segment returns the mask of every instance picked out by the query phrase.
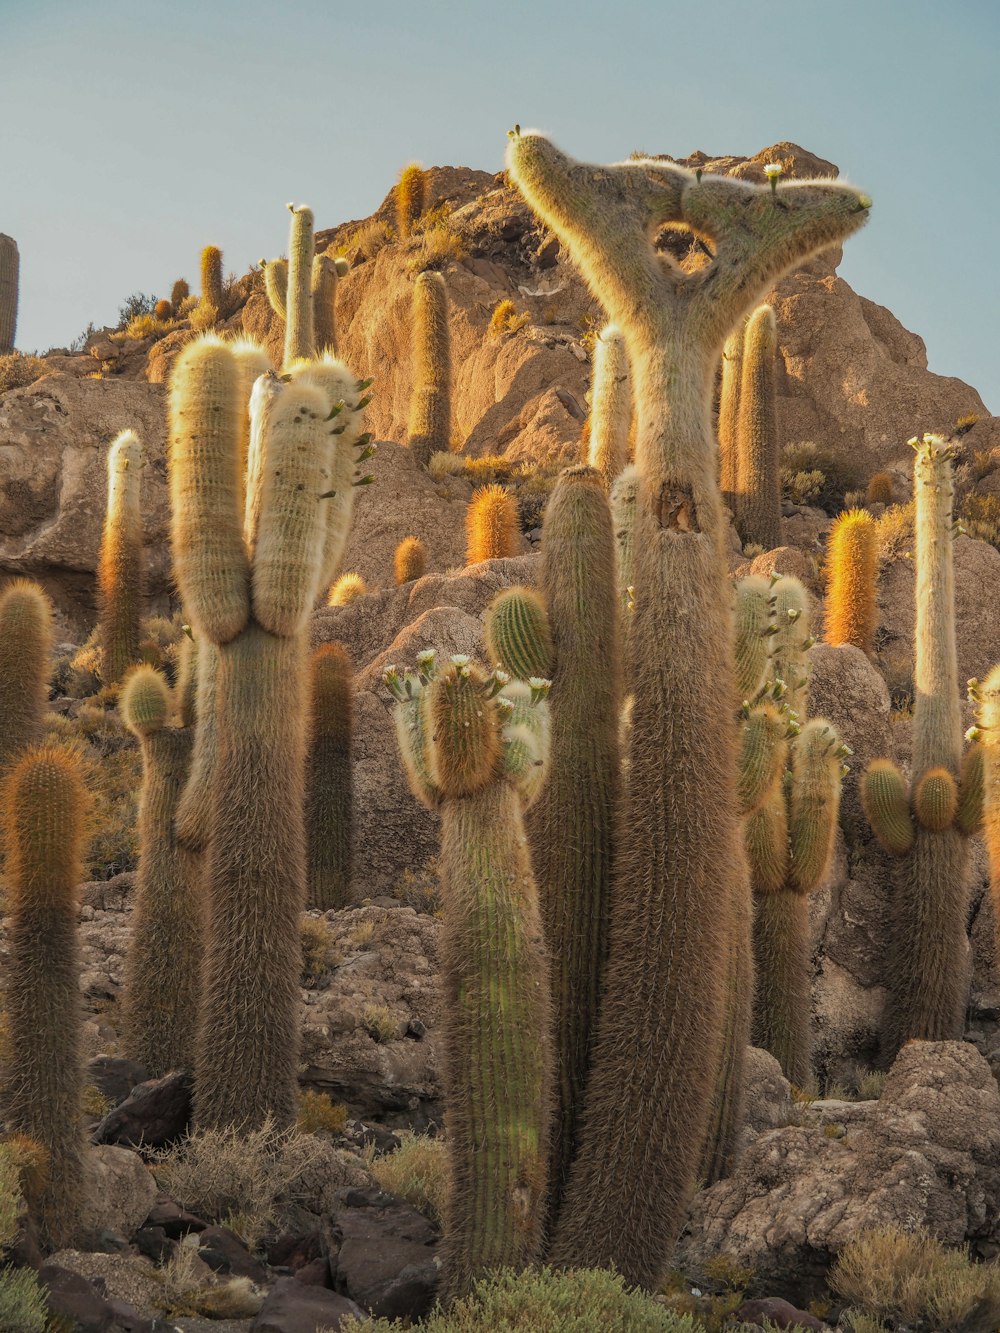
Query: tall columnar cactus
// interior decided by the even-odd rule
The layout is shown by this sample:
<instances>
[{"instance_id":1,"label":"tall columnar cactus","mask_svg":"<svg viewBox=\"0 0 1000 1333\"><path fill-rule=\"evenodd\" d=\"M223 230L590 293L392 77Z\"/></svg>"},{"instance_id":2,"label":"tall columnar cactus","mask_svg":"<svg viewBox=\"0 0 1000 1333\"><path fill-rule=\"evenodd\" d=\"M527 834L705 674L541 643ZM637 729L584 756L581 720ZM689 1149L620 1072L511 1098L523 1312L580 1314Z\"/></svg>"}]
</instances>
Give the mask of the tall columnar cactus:
<instances>
[{"instance_id":1,"label":"tall columnar cactus","mask_svg":"<svg viewBox=\"0 0 1000 1333\"><path fill-rule=\"evenodd\" d=\"M46 1244L58 1249L76 1243L83 1197L83 1146L80 1123L83 1076L76 916L84 833L85 791L77 757L57 747L38 747L23 754L11 772L3 792L9 956L5 979L9 1058L3 1105L6 1133L28 1136L44 1149L47 1163L43 1181L29 1206Z\"/></svg>"},{"instance_id":2,"label":"tall columnar cactus","mask_svg":"<svg viewBox=\"0 0 1000 1333\"><path fill-rule=\"evenodd\" d=\"M350 903L353 811L352 759L353 671L350 656L342 645L328 642L315 649L311 658L311 726L306 786L306 802L308 907L324 910L343 908Z\"/></svg>"},{"instance_id":3,"label":"tall columnar cactus","mask_svg":"<svg viewBox=\"0 0 1000 1333\"><path fill-rule=\"evenodd\" d=\"M339 281L348 271L348 261L342 257L319 253L313 261L311 283L316 348L318 352L326 351L336 354L338 349L336 306L336 300Z\"/></svg>"},{"instance_id":4,"label":"tall columnar cactus","mask_svg":"<svg viewBox=\"0 0 1000 1333\"><path fill-rule=\"evenodd\" d=\"M737 526L743 542L769 550L781 544L781 489L775 389L775 364L777 348L777 333L773 308L762 304L748 319L745 327L740 393L737 417L738 494L737 501Z\"/></svg>"},{"instance_id":5,"label":"tall columnar cactus","mask_svg":"<svg viewBox=\"0 0 1000 1333\"><path fill-rule=\"evenodd\" d=\"M980 777L983 793L982 825L989 858L991 895L993 906L995 929L994 936L1000 954L1000 667L995 665L978 691L979 702L980 745L976 747L980 758ZM974 780L974 773L970 772L966 781Z\"/></svg>"},{"instance_id":6,"label":"tall columnar cactus","mask_svg":"<svg viewBox=\"0 0 1000 1333\"><path fill-rule=\"evenodd\" d=\"M695 1180L721 1056L724 1009L723 981L736 895L748 894L736 791L736 720L727 707L733 696L733 635L711 406L712 380L724 339L747 308L792 265L854 232L866 219L869 199L835 181L792 183L776 190L648 159L602 168L572 161L542 136L514 131L508 154L509 174L536 212L553 229L626 339L635 386L636 438L635 608L629 634L634 693L628 784L616 864L606 989L583 1115L583 1135L552 1246L554 1262L575 1266L616 1266L629 1281L653 1287L664 1272ZM686 226L714 242L715 258L696 273L686 275L656 251L651 236L664 222Z\"/></svg>"},{"instance_id":7,"label":"tall columnar cactus","mask_svg":"<svg viewBox=\"0 0 1000 1333\"><path fill-rule=\"evenodd\" d=\"M201 257L201 286L200 307L204 311L214 310L216 320L220 317L223 307L223 287L222 250L210 244L203 249Z\"/></svg>"},{"instance_id":8,"label":"tall columnar cactus","mask_svg":"<svg viewBox=\"0 0 1000 1333\"><path fill-rule=\"evenodd\" d=\"M313 212L307 205L296 206L289 204L291 214L285 326L284 367L286 372L297 359L312 357L315 353L315 328L311 284L315 253Z\"/></svg>"},{"instance_id":9,"label":"tall columnar cactus","mask_svg":"<svg viewBox=\"0 0 1000 1333\"><path fill-rule=\"evenodd\" d=\"M416 162L407 165L402 171L395 192L395 203L397 231L400 238L406 238L410 236L415 224L426 210L427 204L427 182L426 173Z\"/></svg>"},{"instance_id":10,"label":"tall columnar cactus","mask_svg":"<svg viewBox=\"0 0 1000 1333\"><path fill-rule=\"evenodd\" d=\"M557 1217L578 1140L579 1123L603 987L619 784L619 721L622 698L621 653L612 520L601 474L590 467L574 467L562 472L546 507L541 550L541 585L546 601L554 651L551 668L536 673L553 679L549 699L552 729L549 780L527 819L533 862L552 965L552 1005L555 1021L556 1107L550 1168L549 1210L551 1219ZM508 669L518 659L523 633L501 652L501 665ZM491 630L495 638L503 621L493 616ZM534 653L541 659L544 639Z\"/></svg>"},{"instance_id":11,"label":"tall columnar cactus","mask_svg":"<svg viewBox=\"0 0 1000 1333\"><path fill-rule=\"evenodd\" d=\"M305 625L346 540L355 449L360 443L359 384L333 359L296 363L287 382L255 401L267 409L254 475L260 501L244 499L240 462L243 403L238 362L230 346L211 335L187 345L174 368L170 404L170 474L174 563L178 585L201 651L209 643L217 654L215 705L217 737L205 878L211 893L195 1083L195 1120L200 1126L259 1125L270 1115L282 1126L293 1121L296 1101L299 916L306 900L304 793L307 699ZM244 531L246 515L254 515L252 530Z\"/></svg>"},{"instance_id":12,"label":"tall columnar cactus","mask_svg":"<svg viewBox=\"0 0 1000 1333\"><path fill-rule=\"evenodd\" d=\"M783 577L776 582L770 596L770 655L764 683L755 707L745 708L744 755L771 719L761 706L780 706L785 718L778 717L782 738L776 737L764 765L768 780L758 785L759 797L749 808L745 826L745 843L754 897L753 952L757 976L752 1040L778 1058L786 1077L800 1089L812 1086L809 895L826 876L836 836L843 759L849 752L830 723L822 719L805 720L808 687L809 597L798 579ZM745 763L741 776L753 776L761 766ZM792 737L786 747L783 738L786 720Z\"/></svg>"},{"instance_id":13,"label":"tall columnar cactus","mask_svg":"<svg viewBox=\"0 0 1000 1333\"><path fill-rule=\"evenodd\" d=\"M975 744L964 754L958 685L954 595L952 446L938 435L910 441L916 452L914 469L916 602L912 776L909 788L897 767L889 760L875 760L865 772L861 796L874 834L887 850L905 858L896 894L888 964L891 1001L890 1036L895 1045L910 1039L944 1040L961 1038L970 977L966 925L968 897L966 837L980 825L982 810L981 753Z\"/></svg>"},{"instance_id":14,"label":"tall columnar cactus","mask_svg":"<svg viewBox=\"0 0 1000 1333\"><path fill-rule=\"evenodd\" d=\"M524 1267L540 1257L543 1242L551 1093L550 1013L547 954L521 810L539 789L547 739L538 704L545 685L518 682L498 694L504 677L488 676L463 656L435 675L432 652L420 655L417 675L388 668L385 679L394 696L397 735L411 788L419 800L440 814L443 883L444 1073L452 1186L446 1214L441 1296L446 1301L463 1293L478 1276L501 1266Z\"/></svg>"},{"instance_id":15,"label":"tall columnar cactus","mask_svg":"<svg viewBox=\"0 0 1000 1333\"><path fill-rule=\"evenodd\" d=\"M8 235L0 233L0 356L13 351L16 335L19 287L19 254L16 241Z\"/></svg>"},{"instance_id":16,"label":"tall columnar cactus","mask_svg":"<svg viewBox=\"0 0 1000 1333\"><path fill-rule=\"evenodd\" d=\"M0 595L0 776L30 746L41 741L46 718L53 645L52 607L48 597L37 584L18 579L9 584Z\"/></svg>"},{"instance_id":17,"label":"tall columnar cactus","mask_svg":"<svg viewBox=\"0 0 1000 1333\"><path fill-rule=\"evenodd\" d=\"M735 513L739 481L738 425L740 392L743 370L744 342L746 319L741 318L734 329L727 336L723 347L718 420L719 465L720 487L723 501Z\"/></svg>"},{"instance_id":18,"label":"tall columnar cactus","mask_svg":"<svg viewBox=\"0 0 1000 1333\"><path fill-rule=\"evenodd\" d=\"M413 385L409 407L408 443L418 465L426 466L434 452L446 452L450 449L452 422L451 393L451 361L448 298L443 276L439 272L429 271L419 274L414 284L411 333Z\"/></svg>"},{"instance_id":19,"label":"tall columnar cactus","mask_svg":"<svg viewBox=\"0 0 1000 1333\"><path fill-rule=\"evenodd\" d=\"M606 489L610 490L615 480L629 462L629 443L632 420L632 394L628 355L623 334L613 325L607 325L600 333L595 343L591 387L590 435L587 462L602 475Z\"/></svg>"},{"instance_id":20,"label":"tall columnar cactus","mask_svg":"<svg viewBox=\"0 0 1000 1333\"><path fill-rule=\"evenodd\" d=\"M394 575L397 587L422 577L426 570L427 560L426 546L420 538L413 536L408 536L399 543L394 554Z\"/></svg>"},{"instance_id":21,"label":"tall columnar cactus","mask_svg":"<svg viewBox=\"0 0 1000 1333\"><path fill-rule=\"evenodd\" d=\"M473 564L484 560L514 557L518 552L518 513L516 500L506 488L500 485L492 484L476 489L470 499L466 515L467 545L467 562Z\"/></svg>"},{"instance_id":22,"label":"tall columnar cactus","mask_svg":"<svg viewBox=\"0 0 1000 1333\"><path fill-rule=\"evenodd\" d=\"M122 431L109 448L107 460L107 498L98 571L99 610L98 631L102 652L102 677L105 684L117 684L138 660L144 592L142 496L143 448L134 431Z\"/></svg>"},{"instance_id":23,"label":"tall columnar cactus","mask_svg":"<svg viewBox=\"0 0 1000 1333\"><path fill-rule=\"evenodd\" d=\"M126 679L120 708L126 724L140 740L144 773L139 812L139 860L136 901L132 917L132 936L126 960L123 1000L124 1048L128 1057L143 1066L151 1077L159 1077L174 1069L193 1069L200 985L199 979L206 919L198 875L192 873L192 862L178 843L175 822L178 803L188 775L193 734L191 727L170 725L173 702L166 681L153 667L143 665Z\"/></svg>"},{"instance_id":24,"label":"tall columnar cactus","mask_svg":"<svg viewBox=\"0 0 1000 1333\"><path fill-rule=\"evenodd\" d=\"M876 593L877 567L877 532L874 518L866 510L854 509L843 513L832 524L827 544L828 584L824 638L831 645L853 644L870 656L873 650L877 618Z\"/></svg>"}]
</instances>

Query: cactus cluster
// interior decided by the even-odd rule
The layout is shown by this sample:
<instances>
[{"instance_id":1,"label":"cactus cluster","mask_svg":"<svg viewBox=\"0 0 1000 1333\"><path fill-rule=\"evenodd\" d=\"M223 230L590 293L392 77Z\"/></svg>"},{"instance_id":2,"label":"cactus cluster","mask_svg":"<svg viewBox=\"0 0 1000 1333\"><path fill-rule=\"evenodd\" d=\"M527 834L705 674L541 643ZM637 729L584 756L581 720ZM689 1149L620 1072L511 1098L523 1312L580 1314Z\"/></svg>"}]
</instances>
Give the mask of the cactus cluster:
<instances>
[{"instance_id":1,"label":"cactus cluster","mask_svg":"<svg viewBox=\"0 0 1000 1333\"><path fill-rule=\"evenodd\" d=\"M308 207L289 204L291 215L288 260L261 261L266 293L272 310L285 324L284 362L286 370L298 359L314 357L317 353L337 353L336 304L338 281L349 270L346 259L315 252L314 215Z\"/></svg>"}]
</instances>

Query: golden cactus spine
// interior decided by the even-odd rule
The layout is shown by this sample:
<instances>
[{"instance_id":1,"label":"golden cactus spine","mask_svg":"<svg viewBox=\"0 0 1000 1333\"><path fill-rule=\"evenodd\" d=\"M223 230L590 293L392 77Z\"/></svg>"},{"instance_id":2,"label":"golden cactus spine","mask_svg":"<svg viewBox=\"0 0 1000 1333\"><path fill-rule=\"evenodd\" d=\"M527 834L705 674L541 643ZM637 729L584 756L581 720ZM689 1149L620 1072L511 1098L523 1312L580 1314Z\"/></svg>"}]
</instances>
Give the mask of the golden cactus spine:
<instances>
[{"instance_id":1,"label":"golden cactus spine","mask_svg":"<svg viewBox=\"0 0 1000 1333\"><path fill-rule=\"evenodd\" d=\"M409 409L408 442L418 465L426 467L433 453L450 450L452 422L451 389L451 357L448 300L444 278L440 273L429 271L418 275L414 285L412 309L412 331L413 385Z\"/></svg>"},{"instance_id":2,"label":"golden cactus spine","mask_svg":"<svg viewBox=\"0 0 1000 1333\"><path fill-rule=\"evenodd\" d=\"M347 571L339 577L330 589L327 600L327 605L334 608L349 605L359 598L367 594L368 586L364 579L359 573L352 571Z\"/></svg>"},{"instance_id":3,"label":"golden cactus spine","mask_svg":"<svg viewBox=\"0 0 1000 1333\"><path fill-rule=\"evenodd\" d=\"M296 206L289 204L291 214L287 282L284 359L284 368L286 373L296 360L313 357L316 351L315 328L313 312L312 285L313 264L315 253L313 212L307 205Z\"/></svg>"},{"instance_id":4,"label":"golden cactus spine","mask_svg":"<svg viewBox=\"0 0 1000 1333\"><path fill-rule=\"evenodd\" d=\"M654 1288L665 1271L694 1184L722 1051L724 961L735 925L732 895L748 893L736 795L736 722L727 709L733 694L733 638L711 404L712 376L726 336L752 302L795 263L850 234L865 222L870 201L839 182L795 182L777 191L652 160L599 167L575 162L540 135L513 131L508 152L508 173L537 214L553 229L626 341L635 384L637 490L635 543L635 609L629 633L634 693L628 779L616 868L606 989L583 1117L584 1131L551 1249L553 1261L570 1266L616 1266L630 1282ZM649 238L666 221L713 234L716 258L692 276L664 267Z\"/></svg>"},{"instance_id":5,"label":"golden cactus spine","mask_svg":"<svg viewBox=\"0 0 1000 1333\"><path fill-rule=\"evenodd\" d=\"M406 238L410 236L416 223L426 210L427 204L427 175L418 163L413 162L407 165L402 171L396 187L395 198L397 231L400 238Z\"/></svg>"},{"instance_id":6,"label":"golden cactus spine","mask_svg":"<svg viewBox=\"0 0 1000 1333\"><path fill-rule=\"evenodd\" d=\"M744 338L746 319L742 317L736 326L728 335L723 346L718 421L718 432L721 494L725 504L735 513L739 483L739 461L738 428L740 391L743 369Z\"/></svg>"},{"instance_id":7,"label":"golden cactus spine","mask_svg":"<svg viewBox=\"0 0 1000 1333\"><path fill-rule=\"evenodd\" d=\"M165 680L154 668L143 665L131 673L122 690L121 711L127 725L139 739L143 757L143 783L139 811L139 861L131 940L126 959L122 1004L124 1051L155 1079L174 1069L193 1069L200 985L199 978L206 922L196 867L178 843L175 821L178 804L188 776L193 733L189 727L170 725L173 701Z\"/></svg>"},{"instance_id":8,"label":"golden cactus spine","mask_svg":"<svg viewBox=\"0 0 1000 1333\"><path fill-rule=\"evenodd\" d=\"M9 354L14 348L16 334L19 288L19 254L16 241L8 235L0 233L0 355Z\"/></svg>"},{"instance_id":9,"label":"golden cactus spine","mask_svg":"<svg viewBox=\"0 0 1000 1333\"><path fill-rule=\"evenodd\" d=\"M76 921L85 823L85 790L78 760L71 752L54 747L38 747L23 754L7 778L3 801L10 953L6 978L6 1015L9 1037L9 1061L4 1100L4 1120L7 1133L27 1136L42 1147L48 1160L44 1178L28 1205L45 1244L60 1249L77 1243L83 1202L84 1168L80 1115L83 1081L79 987L79 956Z\"/></svg>"},{"instance_id":10,"label":"golden cactus spine","mask_svg":"<svg viewBox=\"0 0 1000 1333\"><path fill-rule=\"evenodd\" d=\"M854 509L840 514L832 526L827 543L828 586L824 638L831 645L852 644L870 656L873 652L875 631L877 626L876 586L878 557L875 519L866 510Z\"/></svg>"},{"instance_id":11,"label":"golden cactus spine","mask_svg":"<svg viewBox=\"0 0 1000 1333\"><path fill-rule=\"evenodd\" d=\"M98 630L102 651L102 678L106 684L118 683L138 660L144 593L142 497L143 448L134 431L125 430L110 445L107 461L108 490L98 572L99 611Z\"/></svg>"},{"instance_id":12,"label":"golden cactus spine","mask_svg":"<svg viewBox=\"0 0 1000 1333\"><path fill-rule=\"evenodd\" d=\"M751 314L745 326L737 427L738 477L737 524L743 544L758 545L766 551L781 545L781 488L775 388L777 333L773 308L763 304Z\"/></svg>"},{"instance_id":13,"label":"golden cactus spine","mask_svg":"<svg viewBox=\"0 0 1000 1333\"><path fill-rule=\"evenodd\" d=\"M542 1256L551 1094L550 1017L547 954L522 817L522 806L537 790L548 739L539 704L544 687L517 683L498 695L502 678L487 675L463 656L436 675L433 651L421 655L417 674L388 669L384 679L394 695L397 736L413 795L440 814L444 896L442 956L444 977L445 1049L444 1074L452 1186L446 1215L439 1296L446 1302L465 1293L475 1279L499 1266L525 1267Z\"/></svg>"},{"instance_id":14,"label":"golden cactus spine","mask_svg":"<svg viewBox=\"0 0 1000 1333\"><path fill-rule=\"evenodd\" d=\"M891 473L884 471L879 471L872 475L869 481L867 489L867 503L874 504L892 505L893 500L893 478Z\"/></svg>"},{"instance_id":15,"label":"golden cactus spine","mask_svg":"<svg viewBox=\"0 0 1000 1333\"><path fill-rule=\"evenodd\" d=\"M477 489L470 499L466 515L467 545L467 563L474 564L486 560L512 557L518 553L518 537L519 531L517 505L515 499L505 487L491 484Z\"/></svg>"},{"instance_id":16,"label":"golden cactus spine","mask_svg":"<svg viewBox=\"0 0 1000 1333\"><path fill-rule=\"evenodd\" d=\"M52 608L48 597L37 584L18 579L10 583L0 595L0 775L28 748L42 739L47 711L53 642Z\"/></svg>"},{"instance_id":17,"label":"golden cactus spine","mask_svg":"<svg viewBox=\"0 0 1000 1333\"><path fill-rule=\"evenodd\" d=\"M980 743L969 752L979 751L983 795L982 802L982 825L989 859L990 873L990 889L995 922L994 938L1000 951L1000 667L994 666L979 691L979 711Z\"/></svg>"},{"instance_id":18,"label":"golden cactus spine","mask_svg":"<svg viewBox=\"0 0 1000 1333\"><path fill-rule=\"evenodd\" d=\"M223 287L222 250L213 245L204 247L201 256L201 288L200 307L207 317L210 312L214 311L214 319L218 319L221 315L223 307Z\"/></svg>"},{"instance_id":19,"label":"golden cactus spine","mask_svg":"<svg viewBox=\"0 0 1000 1333\"><path fill-rule=\"evenodd\" d=\"M632 421L632 394L628 355L623 334L613 325L606 325L595 342L591 391L590 432L587 462L601 474L606 489L610 490L615 480L629 462L629 440Z\"/></svg>"},{"instance_id":20,"label":"golden cactus spine","mask_svg":"<svg viewBox=\"0 0 1000 1333\"><path fill-rule=\"evenodd\" d=\"M172 286L170 301L172 313L174 317L179 317L181 306L190 294L189 284L184 278L175 280Z\"/></svg>"},{"instance_id":21,"label":"golden cactus spine","mask_svg":"<svg viewBox=\"0 0 1000 1333\"><path fill-rule=\"evenodd\" d=\"M399 543L394 554L394 575L397 586L419 579L425 574L427 562L427 553L425 545L419 537L408 536Z\"/></svg>"},{"instance_id":22,"label":"golden cactus spine","mask_svg":"<svg viewBox=\"0 0 1000 1333\"><path fill-rule=\"evenodd\" d=\"M360 439L360 387L344 367L328 358L299 364L266 400L267 411L254 478L260 496L253 504L244 498L240 475L241 399L239 369L233 349L209 336L186 346L175 368L171 397L170 459L175 569L187 613L198 631L217 651L216 725L218 730L205 878L212 887L211 922L205 961L195 1086L195 1121L202 1126L259 1125L269 1116L282 1126L293 1122L296 1103L298 981L301 957L298 920L306 895L304 793L307 699L304 627L333 561L339 560L349 520L349 496L334 510L329 497L350 483Z\"/></svg>"},{"instance_id":23,"label":"golden cactus spine","mask_svg":"<svg viewBox=\"0 0 1000 1333\"><path fill-rule=\"evenodd\" d=\"M343 908L350 903L353 818L353 788L351 748L353 724L353 670L350 656L342 645L330 642L315 649L311 658L311 728L306 789L306 815L308 870L308 906L324 911Z\"/></svg>"}]
</instances>

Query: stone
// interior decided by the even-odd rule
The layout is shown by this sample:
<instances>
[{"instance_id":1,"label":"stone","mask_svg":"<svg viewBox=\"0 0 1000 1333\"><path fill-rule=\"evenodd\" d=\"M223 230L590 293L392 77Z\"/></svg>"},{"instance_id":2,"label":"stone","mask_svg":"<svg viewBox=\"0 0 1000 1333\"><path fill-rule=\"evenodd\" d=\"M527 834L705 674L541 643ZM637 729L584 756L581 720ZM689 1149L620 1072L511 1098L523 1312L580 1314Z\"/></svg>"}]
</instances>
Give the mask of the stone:
<instances>
[{"instance_id":1,"label":"stone","mask_svg":"<svg viewBox=\"0 0 1000 1333\"><path fill-rule=\"evenodd\" d=\"M269 1292L251 1327L251 1333L315 1333L321 1329L326 1333L335 1333L343 1327L343 1321L349 1316L362 1321L365 1314L356 1303L346 1297L321 1287L302 1284L291 1278L282 1278L277 1281Z\"/></svg>"},{"instance_id":2,"label":"stone","mask_svg":"<svg viewBox=\"0 0 1000 1333\"><path fill-rule=\"evenodd\" d=\"M162 1229L165 1235L172 1240L178 1239L193 1231L197 1232L204 1231L209 1223L189 1212L166 1194L158 1193L152 1206L149 1210L145 1220L145 1227Z\"/></svg>"},{"instance_id":3,"label":"stone","mask_svg":"<svg viewBox=\"0 0 1000 1333\"><path fill-rule=\"evenodd\" d=\"M133 1061L121 1057L105 1055L98 1055L88 1062L85 1073L85 1082L97 1088L99 1092L109 1099L113 1106L117 1106L128 1097L133 1088L147 1079L147 1071Z\"/></svg>"},{"instance_id":4,"label":"stone","mask_svg":"<svg viewBox=\"0 0 1000 1333\"><path fill-rule=\"evenodd\" d=\"M112 1329L114 1315L110 1304L90 1282L76 1273L47 1262L38 1271L39 1282L46 1288L46 1303L50 1317L62 1317L76 1333L108 1333Z\"/></svg>"},{"instance_id":5,"label":"stone","mask_svg":"<svg viewBox=\"0 0 1000 1333\"><path fill-rule=\"evenodd\" d=\"M225 1226L215 1225L206 1228L198 1234L198 1255L214 1272L248 1278L257 1285L265 1284L267 1277L266 1268L251 1256L245 1244L237 1234Z\"/></svg>"},{"instance_id":6,"label":"stone","mask_svg":"<svg viewBox=\"0 0 1000 1333\"><path fill-rule=\"evenodd\" d=\"M782 1298L769 1297L742 1302L735 1315L745 1323L765 1329L772 1327L778 1329L799 1328L821 1332L831 1327L805 1311L798 1309Z\"/></svg>"},{"instance_id":7,"label":"stone","mask_svg":"<svg viewBox=\"0 0 1000 1333\"><path fill-rule=\"evenodd\" d=\"M434 1302L439 1272L434 1256L439 1234L433 1223L404 1200L377 1189L344 1191L341 1207L331 1217L333 1243L337 1248L335 1261L331 1252L330 1266L335 1288L343 1290L376 1317L418 1319L429 1311Z\"/></svg>"},{"instance_id":8,"label":"stone","mask_svg":"<svg viewBox=\"0 0 1000 1333\"><path fill-rule=\"evenodd\" d=\"M88 1150L85 1167L89 1177L81 1223L83 1235L97 1235L106 1231L118 1232L129 1239L146 1220L157 1197L157 1189L152 1174L138 1155L122 1147L101 1144Z\"/></svg>"},{"instance_id":9,"label":"stone","mask_svg":"<svg viewBox=\"0 0 1000 1333\"><path fill-rule=\"evenodd\" d=\"M149 1148L161 1148L182 1137L190 1125L193 1076L187 1071L175 1071L160 1078L137 1084L123 1102L107 1113L93 1131L93 1140L97 1142Z\"/></svg>"},{"instance_id":10,"label":"stone","mask_svg":"<svg viewBox=\"0 0 1000 1333\"><path fill-rule=\"evenodd\" d=\"M747 1051L744 1069L744 1133L748 1140L775 1128L781 1128L789 1123L792 1115L791 1086L783 1074L778 1060L766 1050L751 1046Z\"/></svg>"},{"instance_id":11,"label":"stone","mask_svg":"<svg viewBox=\"0 0 1000 1333\"><path fill-rule=\"evenodd\" d=\"M77 1274L88 1281L106 1300L123 1302L136 1311L150 1312L161 1307L163 1291L162 1282L159 1275L149 1260L129 1253L111 1255L89 1251L63 1250L53 1255L49 1262L60 1268Z\"/></svg>"}]
</instances>

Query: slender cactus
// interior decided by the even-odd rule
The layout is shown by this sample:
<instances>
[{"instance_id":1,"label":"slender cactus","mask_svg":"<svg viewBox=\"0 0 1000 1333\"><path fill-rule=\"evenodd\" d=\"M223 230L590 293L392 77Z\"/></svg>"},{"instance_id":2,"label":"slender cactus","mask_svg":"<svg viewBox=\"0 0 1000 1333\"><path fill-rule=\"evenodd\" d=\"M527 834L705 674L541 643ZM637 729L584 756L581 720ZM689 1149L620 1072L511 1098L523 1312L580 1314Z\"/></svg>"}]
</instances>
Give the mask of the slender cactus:
<instances>
[{"instance_id":1,"label":"slender cactus","mask_svg":"<svg viewBox=\"0 0 1000 1333\"><path fill-rule=\"evenodd\" d=\"M307 205L296 206L289 204L291 215L287 284L284 359L284 369L286 373L296 360L314 357L316 350L315 326L312 293L312 278L315 253L313 212Z\"/></svg>"},{"instance_id":2,"label":"slender cactus","mask_svg":"<svg viewBox=\"0 0 1000 1333\"><path fill-rule=\"evenodd\" d=\"M48 597L38 585L26 580L13 580L0 595L0 776L29 747L42 739L47 711L53 642L52 608Z\"/></svg>"},{"instance_id":3,"label":"slender cactus","mask_svg":"<svg viewBox=\"0 0 1000 1333\"><path fill-rule=\"evenodd\" d=\"M311 284L316 347L318 352L327 351L335 355L338 350L336 302L339 279L347 273L348 267L346 260L326 254L318 254L313 261Z\"/></svg>"},{"instance_id":4,"label":"slender cactus","mask_svg":"<svg viewBox=\"0 0 1000 1333\"><path fill-rule=\"evenodd\" d=\"M201 289L200 306L205 312L214 311L214 319L218 319L221 315L223 307L223 288L222 251L214 245L209 245L203 249L201 257Z\"/></svg>"},{"instance_id":5,"label":"slender cactus","mask_svg":"<svg viewBox=\"0 0 1000 1333\"><path fill-rule=\"evenodd\" d=\"M412 311L413 390L411 394L408 430L408 443L418 465L426 467L433 452L448 452L451 446L452 413L451 400L451 361L448 298L443 275L429 270L418 275L414 285Z\"/></svg>"},{"instance_id":6,"label":"slender cactus","mask_svg":"<svg viewBox=\"0 0 1000 1333\"><path fill-rule=\"evenodd\" d=\"M190 290L188 282L182 278L175 280L172 287L170 300L172 313L175 318L180 316L180 309L183 303L190 296Z\"/></svg>"},{"instance_id":7,"label":"slender cactus","mask_svg":"<svg viewBox=\"0 0 1000 1333\"><path fill-rule=\"evenodd\" d=\"M16 241L8 235L0 233L0 355L8 354L14 349L17 321L19 286L19 254Z\"/></svg>"},{"instance_id":8,"label":"slender cactus","mask_svg":"<svg viewBox=\"0 0 1000 1333\"><path fill-rule=\"evenodd\" d=\"M353 702L353 671L350 656L341 644L326 643L315 649L311 658L311 728L306 788L306 815L308 870L308 906L325 911L346 907L350 902L353 808L351 745Z\"/></svg>"},{"instance_id":9,"label":"slender cactus","mask_svg":"<svg viewBox=\"0 0 1000 1333\"><path fill-rule=\"evenodd\" d=\"M416 223L425 211L427 206L427 183L426 174L416 162L407 165L401 173L395 192L397 230L399 237L404 239L410 236Z\"/></svg>"},{"instance_id":10,"label":"slender cactus","mask_svg":"<svg viewBox=\"0 0 1000 1333\"><path fill-rule=\"evenodd\" d=\"M827 548L828 588L824 639L831 645L852 644L870 656L873 652L877 617L876 594L877 566L877 532L874 518L865 510L853 509L838 516L831 528Z\"/></svg>"},{"instance_id":11,"label":"slender cactus","mask_svg":"<svg viewBox=\"0 0 1000 1333\"><path fill-rule=\"evenodd\" d=\"M744 343L746 319L742 318L726 338L723 349L718 422L720 485L723 501L735 513L739 483L739 461L738 428L740 392L743 370Z\"/></svg>"},{"instance_id":12,"label":"slender cactus","mask_svg":"<svg viewBox=\"0 0 1000 1333\"><path fill-rule=\"evenodd\" d=\"M629 442L632 419L631 379L624 337L615 325L606 325L595 342L591 394L590 431L587 462L600 473L608 491L629 461Z\"/></svg>"},{"instance_id":13,"label":"slender cactus","mask_svg":"<svg viewBox=\"0 0 1000 1333\"><path fill-rule=\"evenodd\" d=\"M571 161L542 136L513 131L508 154L509 175L538 215L553 229L626 339L635 384L636 442L635 609L629 633L634 694L628 778L615 875L606 990L583 1113L583 1133L551 1249L554 1262L576 1267L615 1265L632 1283L655 1288L667 1265L697 1172L722 1054L725 1013L723 984L731 934L742 927L732 897L747 894L736 791L736 723L728 708L733 695L733 639L711 405L712 376L725 338L749 305L794 264L854 232L866 219L870 201L849 187L826 181L788 184L778 191L647 159L603 168ZM712 237L716 257L694 275L664 264L650 240L657 226L671 221Z\"/></svg>"},{"instance_id":14,"label":"slender cactus","mask_svg":"<svg viewBox=\"0 0 1000 1333\"><path fill-rule=\"evenodd\" d=\"M737 426L738 481L737 512L738 528L743 542L770 550L781 544L781 487L775 392L775 363L777 348L777 334L773 308L763 304L748 318L745 329Z\"/></svg>"},{"instance_id":15,"label":"slender cactus","mask_svg":"<svg viewBox=\"0 0 1000 1333\"><path fill-rule=\"evenodd\" d=\"M144 593L142 496L143 448L134 432L126 430L117 437L110 447L107 460L108 488L98 573L99 607L98 630L102 651L102 677L105 684L117 684L140 659L140 640Z\"/></svg>"}]
</instances>

